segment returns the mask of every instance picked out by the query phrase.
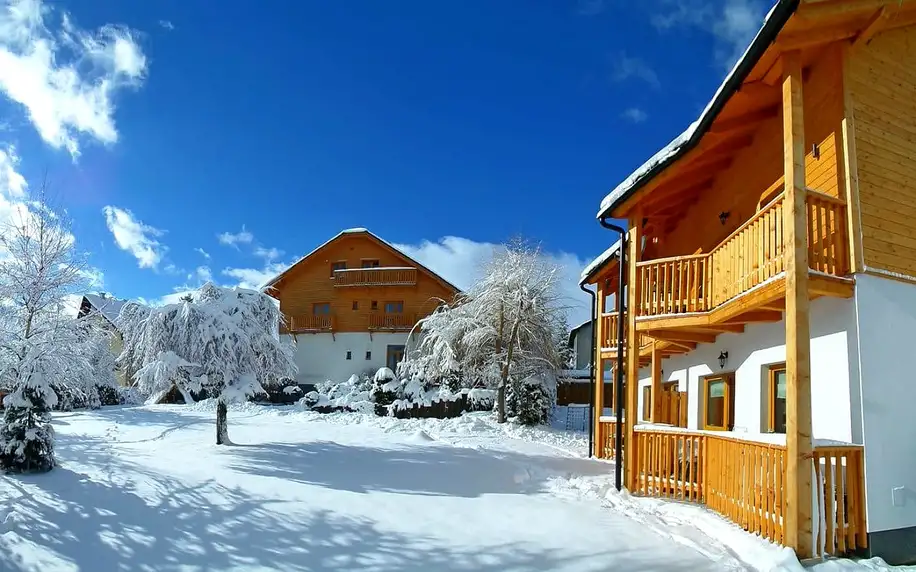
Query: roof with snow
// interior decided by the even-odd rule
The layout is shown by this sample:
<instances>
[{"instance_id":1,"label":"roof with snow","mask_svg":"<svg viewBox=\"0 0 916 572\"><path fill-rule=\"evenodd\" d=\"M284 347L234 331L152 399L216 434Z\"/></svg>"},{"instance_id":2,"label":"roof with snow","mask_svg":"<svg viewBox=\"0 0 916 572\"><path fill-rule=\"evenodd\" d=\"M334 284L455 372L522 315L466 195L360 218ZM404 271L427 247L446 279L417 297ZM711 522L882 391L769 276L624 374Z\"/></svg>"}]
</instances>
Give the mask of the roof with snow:
<instances>
[{"instance_id":1,"label":"roof with snow","mask_svg":"<svg viewBox=\"0 0 916 572\"><path fill-rule=\"evenodd\" d=\"M779 0L769 12L756 36L720 86L697 120L690 124L685 131L660 150L610 192L601 202L597 218L607 218L613 209L621 204L636 191L646 184L662 171L697 145L714 121L725 104L740 87L760 58L788 21L799 5L799 0Z\"/></svg>"},{"instance_id":2,"label":"roof with snow","mask_svg":"<svg viewBox=\"0 0 916 572\"><path fill-rule=\"evenodd\" d=\"M611 246L584 268L580 276L579 284L582 285L587 284L595 274L611 260L619 257L620 243L619 240Z\"/></svg>"},{"instance_id":3,"label":"roof with snow","mask_svg":"<svg viewBox=\"0 0 916 572\"><path fill-rule=\"evenodd\" d=\"M294 268L326 246L344 236L363 234L374 240L393 251L398 255L414 264L416 268L420 269L441 282L456 292L462 292L459 288L438 274L434 272L411 257L404 252L365 228L358 227L343 230L311 251L307 254L296 261L283 271L265 283L260 289L265 292L270 289Z\"/></svg>"},{"instance_id":4,"label":"roof with snow","mask_svg":"<svg viewBox=\"0 0 916 572\"><path fill-rule=\"evenodd\" d=\"M108 296L103 294L84 294L78 315L79 318L89 314L93 309L100 314L114 326L121 310L126 301Z\"/></svg>"}]
</instances>

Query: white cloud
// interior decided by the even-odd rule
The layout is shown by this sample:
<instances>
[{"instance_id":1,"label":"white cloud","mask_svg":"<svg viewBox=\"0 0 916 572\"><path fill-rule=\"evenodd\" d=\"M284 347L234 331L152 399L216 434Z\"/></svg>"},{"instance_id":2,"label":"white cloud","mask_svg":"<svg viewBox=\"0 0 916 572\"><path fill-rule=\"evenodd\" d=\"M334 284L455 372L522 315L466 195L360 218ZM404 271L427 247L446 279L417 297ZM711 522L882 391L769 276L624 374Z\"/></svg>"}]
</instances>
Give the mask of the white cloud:
<instances>
[{"instance_id":1,"label":"white cloud","mask_svg":"<svg viewBox=\"0 0 916 572\"><path fill-rule=\"evenodd\" d=\"M238 281L236 285L243 288L258 289L268 281L288 268L289 264L273 262L269 262L262 268L226 268L221 271L222 275L234 278Z\"/></svg>"},{"instance_id":2,"label":"white cloud","mask_svg":"<svg viewBox=\"0 0 916 572\"><path fill-rule=\"evenodd\" d=\"M399 244L395 246L447 280L463 290L468 290L480 276L483 266L500 246L492 243L478 242L462 237L447 236L436 242L424 241L418 244ZM544 256L561 268L562 276L560 284L560 291L563 298L563 304L567 307L568 321L569 325L576 325L590 318L590 298L579 289L578 284L581 271L588 261L584 261L574 254L563 252L556 253L544 252Z\"/></svg>"},{"instance_id":3,"label":"white cloud","mask_svg":"<svg viewBox=\"0 0 916 572\"><path fill-rule=\"evenodd\" d=\"M235 233L225 232L217 235L218 241L222 244L238 248L238 244L251 244L254 238L253 234L246 230L243 224L241 232Z\"/></svg>"},{"instance_id":4,"label":"white cloud","mask_svg":"<svg viewBox=\"0 0 916 572\"><path fill-rule=\"evenodd\" d=\"M283 255L283 251L279 250L275 248L271 248L257 247L254 251L254 255L263 258L267 261L271 261L276 259Z\"/></svg>"},{"instance_id":5,"label":"white cloud","mask_svg":"<svg viewBox=\"0 0 916 572\"><path fill-rule=\"evenodd\" d=\"M59 26L53 31L48 22L53 11L39 0L0 0L0 92L25 108L32 123L44 141L55 148L65 148L75 159L79 154L79 137L84 135L107 144L117 142L118 134L113 117L114 112L113 95L124 88L140 86L146 74L147 61L131 30L120 26L106 25L92 32L78 28L65 11L61 14Z\"/></svg>"},{"instance_id":6,"label":"white cloud","mask_svg":"<svg viewBox=\"0 0 916 572\"><path fill-rule=\"evenodd\" d=\"M637 57L631 57L624 53L619 53L613 60L612 78L616 81L624 81L633 78L641 80L647 83L654 88L659 88L661 84L657 74L653 68L643 60Z\"/></svg>"},{"instance_id":7,"label":"white cloud","mask_svg":"<svg viewBox=\"0 0 916 572\"><path fill-rule=\"evenodd\" d=\"M163 19L158 22L161 27L165 29L170 31L175 29L175 27L172 22L168 20Z\"/></svg>"},{"instance_id":8,"label":"white cloud","mask_svg":"<svg viewBox=\"0 0 916 572\"><path fill-rule=\"evenodd\" d=\"M198 247L198 248L193 249L197 252L202 255L205 259L209 260L211 257L211 255L201 248Z\"/></svg>"},{"instance_id":9,"label":"white cloud","mask_svg":"<svg viewBox=\"0 0 916 572\"><path fill-rule=\"evenodd\" d=\"M652 22L660 31L678 27L692 27L700 29L712 35L718 41L715 56L720 63L729 68L736 62L760 27L769 4L761 0L664 0L663 5L668 10L658 10L652 17Z\"/></svg>"},{"instance_id":10,"label":"white cloud","mask_svg":"<svg viewBox=\"0 0 916 572\"><path fill-rule=\"evenodd\" d=\"M162 235L163 231L143 223L134 216L130 211L112 206L107 206L103 209L106 219L106 223L113 236L118 247L132 254L137 260L140 268L149 268L156 269L168 249L154 238Z\"/></svg>"},{"instance_id":11,"label":"white cloud","mask_svg":"<svg viewBox=\"0 0 916 572\"><path fill-rule=\"evenodd\" d=\"M195 271L195 275L200 282L207 282L212 280L212 272L208 266L198 266Z\"/></svg>"},{"instance_id":12,"label":"white cloud","mask_svg":"<svg viewBox=\"0 0 916 572\"><path fill-rule=\"evenodd\" d=\"M641 123L647 120L648 116L646 112L639 108L635 107L630 107L632 108L628 108L621 113L621 117L633 123Z\"/></svg>"}]
</instances>

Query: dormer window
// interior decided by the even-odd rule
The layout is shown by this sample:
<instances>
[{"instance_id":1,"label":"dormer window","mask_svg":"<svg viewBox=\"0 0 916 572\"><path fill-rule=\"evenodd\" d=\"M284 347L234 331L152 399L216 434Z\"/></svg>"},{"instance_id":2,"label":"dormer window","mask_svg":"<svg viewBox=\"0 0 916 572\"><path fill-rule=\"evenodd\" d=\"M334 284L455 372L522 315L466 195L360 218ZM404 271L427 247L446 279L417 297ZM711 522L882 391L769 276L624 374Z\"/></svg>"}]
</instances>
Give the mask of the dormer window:
<instances>
[{"instance_id":1,"label":"dormer window","mask_svg":"<svg viewBox=\"0 0 916 572\"><path fill-rule=\"evenodd\" d=\"M340 270L344 270L348 267L346 261L336 261L331 263L330 275L333 279L336 271Z\"/></svg>"},{"instance_id":2,"label":"dormer window","mask_svg":"<svg viewBox=\"0 0 916 572\"><path fill-rule=\"evenodd\" d=\"M366 268L376 268L380 266L379 259L363 259L361 262L361 267L365 269Z\"/></svg>"}]
</instances>

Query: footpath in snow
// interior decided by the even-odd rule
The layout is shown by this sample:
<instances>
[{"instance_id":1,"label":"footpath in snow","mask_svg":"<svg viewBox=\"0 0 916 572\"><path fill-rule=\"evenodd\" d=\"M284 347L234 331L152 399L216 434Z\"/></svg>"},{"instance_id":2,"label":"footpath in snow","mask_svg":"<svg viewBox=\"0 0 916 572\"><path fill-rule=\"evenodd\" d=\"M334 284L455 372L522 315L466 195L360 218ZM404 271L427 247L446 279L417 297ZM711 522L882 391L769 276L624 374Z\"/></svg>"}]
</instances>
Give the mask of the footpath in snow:
<instances>
[{"instance_id":1,"label":"footpath in snow","mask_svg":"<svg viewBox=\"0 0 916 572\"><path fill-rule=\"evenodd\" d=\"M245 405L230 411L230 434L237 447L214 446L214 413L210 404L190 406L125 407L55 415L59 468L46 475L0 478L0 570L45 572L68 571L274 570L295 571L482 571L801 570L792 552L750 536L700 507L632 498L612 490L613 465L584 458L584 437L556 431L495 425L485 413L452 420L399 420L355 414L318 415L293 409ZM882 569L877 561L863 565L840 561L818 565L820 570Z\"/></svg>"}]
</instances>

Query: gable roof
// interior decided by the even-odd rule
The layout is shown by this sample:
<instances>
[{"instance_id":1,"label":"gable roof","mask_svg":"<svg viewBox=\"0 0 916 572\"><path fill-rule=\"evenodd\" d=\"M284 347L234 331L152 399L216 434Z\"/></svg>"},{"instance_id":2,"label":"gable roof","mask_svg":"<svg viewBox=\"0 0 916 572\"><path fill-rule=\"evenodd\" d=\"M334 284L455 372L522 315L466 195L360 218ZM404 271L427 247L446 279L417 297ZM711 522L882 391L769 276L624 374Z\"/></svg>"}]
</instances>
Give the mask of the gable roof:
<instances>
[{"instance_id":1,"label":"gable roof","mask_svg":"<svg viewBox=\"0 0 916 572\"><path fill-rule=\"evenodd\" d=\"M419 269L423 271L446 287L453 290L457 293L462 291L458 287L449 282L440 275L434 272L391 244L365 228L352 228L343 230L333 237L320 245L304 256L299 259L283 271L268 281L261 287L261 291L269 291L277 283L297 266L302 263L328 245L345 236L362 235L367 237L381 246L391 251L396 255L407 260Z\"/></svg>"},{"instance_id":2,"label":"gable roof","mask_svg":"<svg viewBox=\"0 0 916 572\"><path fill-rule=\"evenodd\" d=\"M696 146L712 124L727 102L739 88L798 7L800 0L779 0L768 13L758 33L718 89L698 119L691 124L686 130L659 151L623 181L602 200L597 215L599 219L607 217L614 208L618 206L665 169Z\"/></svg>"},{"instance_id":3,"label":"gable roof","mask_svg":"<svg viewBox=\"0 0 916 572\"><path fill-rule=\"evenodd\" d=\"M121 309L127 301L97 294L84 294L78 315L78 317L82 317L86 315L93 309L97 311L108 321L113 325L115 325Z\"/></svg>"}]
</instances>

